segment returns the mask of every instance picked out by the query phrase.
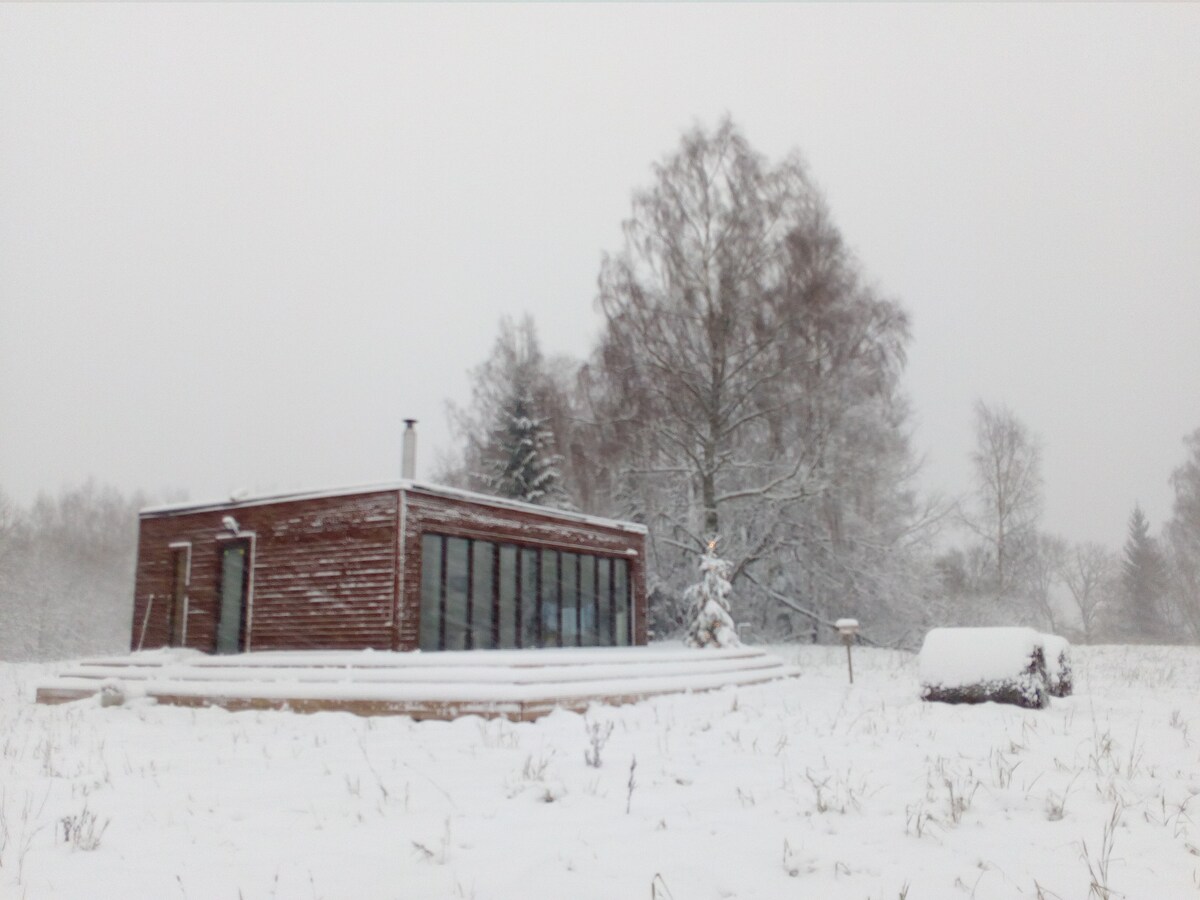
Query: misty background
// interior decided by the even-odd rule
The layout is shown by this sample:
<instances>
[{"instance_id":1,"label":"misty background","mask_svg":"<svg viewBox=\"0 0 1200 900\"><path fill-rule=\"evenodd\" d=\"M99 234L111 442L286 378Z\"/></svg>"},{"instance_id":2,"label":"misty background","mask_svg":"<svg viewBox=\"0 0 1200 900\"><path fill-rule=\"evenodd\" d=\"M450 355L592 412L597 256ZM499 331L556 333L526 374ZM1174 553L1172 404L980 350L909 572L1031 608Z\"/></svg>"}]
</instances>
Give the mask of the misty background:
<instances>
[{"instance_id":1,"label":"misty background","mask_svg":"<svg viewBox=\"0 0 1200 900\"><path fill-rule=\"evenodd\" d=\"M979 405L1038 449L1037 514L1028 533L1063 540L1061 559L1045 569L1058 614L1084 633L1091 573L1114 611L1139 508L1161 562L1148 563L1163 629L1189 621L1186 557L1187 478L1171 480L1195 455L1183 439L1200 427L1200 253L1200 8L1189 6L1004 7L674 6L30 7L0 6L0 529L0 652L62 656L127 636L135 510L147 498L204 498L395 479L403 417L420 419L419 477L450 476L470 441L446 414L446 401L470 407L473 369L493 358L502 317L530 316L542 352L564 371L589 359L611 330L597 303L603 254L619 254L632 200L693 127L711 135L727 114L755 152L774 164L798 150L865 287L905 312L909 333L894 389L910 410L898 424L917 473L913 509L929 510L927 542L904 559L905 627L886 629L898 639L922 622L913 607L978 620L1009 589L989 581L986 540L966 521L978 514ZM802 561L830 583L825 594L801 578L783 593L823 617L846 605L845 559L821 569L809 553ZM662 595L676 591L689 568L684 550L662 565ZM883 614L868 598L899 577L878 560L859 612ZM762 628L780 626L769 593L750 600ZM600 491L595 511L621 515L630 498ZM108 635L69 634L83 615ZM1113 619L1110 638L1139 637ZM99 535L124 535L106 550Z\"/></svg>"}]
</instances>

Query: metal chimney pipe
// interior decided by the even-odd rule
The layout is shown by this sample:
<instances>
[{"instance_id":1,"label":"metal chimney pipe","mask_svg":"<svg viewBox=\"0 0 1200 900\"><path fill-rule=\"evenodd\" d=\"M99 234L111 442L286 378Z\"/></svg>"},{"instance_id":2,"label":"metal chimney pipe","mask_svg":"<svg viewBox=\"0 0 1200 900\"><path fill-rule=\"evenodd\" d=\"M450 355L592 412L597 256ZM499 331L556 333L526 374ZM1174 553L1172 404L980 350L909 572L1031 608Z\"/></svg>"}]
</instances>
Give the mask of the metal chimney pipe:
<instances>
[{"instance_id":1,"label":"metal chimney pipe","mask_svg":"<svg viewBox=\"0 0 1200 900\"><path fill-rule=\"evenodd\" d=\"M414 427L417 420L413 419L404 419L405 426L402 442L402 463L401 478L408 480L415 480L416 447L417 435Z\"/></svg>"}]
</instances>

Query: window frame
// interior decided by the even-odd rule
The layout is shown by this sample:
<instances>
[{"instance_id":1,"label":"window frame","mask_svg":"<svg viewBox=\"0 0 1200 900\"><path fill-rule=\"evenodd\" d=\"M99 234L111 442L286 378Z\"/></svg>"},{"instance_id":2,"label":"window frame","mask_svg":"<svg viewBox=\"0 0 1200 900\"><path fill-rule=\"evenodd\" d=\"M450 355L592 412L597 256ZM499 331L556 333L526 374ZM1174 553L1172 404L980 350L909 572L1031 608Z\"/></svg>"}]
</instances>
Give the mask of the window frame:
<instances>
[{"instance_id":1,"label":"window frame","mask_svg":"<svg viewBox=\"0 0 1200 900\"><path fill-rule=\"evenodd\" d=\"M544 542L514 540L509 536L479 536L434 528L419 531L416 542L420 556L417 583L424 586L424 543L426 536L440 539L440 555L437 581L438 601L438 647L433 652L446 652L446 602L448 591L448 546L451 539L465 540L468 578L465 646L467 650L481 649L474 645L474 609L476 602L474 579L474 560L478 544L490 545L492 558L490 591L492 646L484 649L554 649L558 647L617 647L634 645L634 568L629 552L596 552L574 545L561 545ZM543 553L555 553L559 627L557 644L548 647L542 619L545 588L543 584ZM562 633L563 553L569 553L575 556L575 613L578 618L574 643L564 643ZM501 554L504 547L512 548L512 609L513 648L502 647ZM591 567L593 576L591 606L595 614L594 643L583 643L582 570L585 565ZM618 600L616 571L619 563L624 563L624 586L627 617L625 635L618 634L617 621ZM599 572L601 560L609 560L608 597L603 607L611 620L611 629L608 633L600 624L601 609ZM525 574L531 575L533 580L532 605L525 604ZM525 571L525 552L534 554L530 573ZM526 625L532 625L533 647L526 642ZM423 607L420 592L417 598L418 614ZM601 643L610 633L614 643Z\"/></svg>"},{"instance_id":2,"label":"window frame","mask_svg":"<svg viewBox=\"0 0 1200 900\"><path fill-rule=\"evenodd\" d=\"M213 637L213 654L221 655L219 649L224 554L230 545L237 543L245 543L247 550L242 577L242 592L243 600L240 619L240 626L237 653L246 653L252 650L253 597L256 544L256 532L239 530L236 534L221 534L215 537L218 545L216 571L217 599L217 612Z\"/></svg>"},{"instance_id":3,"label":"window frame","mask_svg":"<svg viewBox=\"0 0 1200 900\"><path fill-rule=\"evenodd\" d=\"M192 541L175 541L168 544L168 548L171 567L171 587L168 625L167 646L187 647L187 630L190 607L190 591L192 564ZM184 553L184 570L183 593L179 610L176 606L177 573L175 565L176 555L179 551ZM177 614L180 620L180 644L174 643Z\"/></svg>"}]
</instances>

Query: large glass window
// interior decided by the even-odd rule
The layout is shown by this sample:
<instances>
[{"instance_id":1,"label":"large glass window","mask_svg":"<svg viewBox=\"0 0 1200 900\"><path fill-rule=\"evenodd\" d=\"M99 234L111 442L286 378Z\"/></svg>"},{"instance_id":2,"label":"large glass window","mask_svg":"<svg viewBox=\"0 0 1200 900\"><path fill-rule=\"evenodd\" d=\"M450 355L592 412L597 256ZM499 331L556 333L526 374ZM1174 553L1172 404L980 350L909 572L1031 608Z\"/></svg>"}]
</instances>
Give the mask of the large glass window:
<instances>
[{"instance_id":1,"label":"large glass window","mask_svg":"<svg viewBox=\"0 0 1200 900\"><path fill-rule=\"evenodd\" d=\"M562 565L561 585L562 625L562 646L579 646L579 593L578 588L579 566L579 557L576 553L561 553Z\"/></svg>"},{"instance_id":2,"label":"large glass window","mask_svg":"<svg viewBox=\"0 0 1200 900\"><path fill-rule=\"evenodd\" d=\"M419 647L423 650L441 650L441 638L440 634L441 616L442 586L444 582L443 565L443 550L445 539L439 535L431 534L423 534L422 539L420 615L419 632Z\"/></svg>"},{"instance_id":3,"label":"large glass window","mask_svg":"<svg viewBox=\"0 0 1200 900\"><path fill-rule=\"evenodd\" d=\"M589 555L579 556L579 633L581 646L595 646L599 644L596 595L596 568L597 558Z\"/></svg>"},{"instance_id":4,"label":"large glass window","mask_svg":"<svg viewBox=\"0 0 1200 900\"><path fill-rule=\"evenodd\" d=\"M495 591L494 574L495 545L485 541L472 541L471 618L472 648L477 649L493 649L496 645L493 626L493 616Z\"/></svg>"},{"instance_id":5,"label":"large glass window","mask_svg":"<svg viewBox=\"0 0 1200 900\"><path fill-rule=\"evenodd\" d=\"M598 558L597 577L598 611L598 633L599 643L603 646L611 646L615 644L614 632L611 573L612 569L612 561L608 558Z\"/></svg>"},{"instance_id":6,"label":"large glass window","mask_svg":"<svg viewBox=\"0 0 1200 900\"><path fill-rule=\"evenodd\" d=\"M541 558L541 623L540 646L547 647L561 646L561 608L562 592L559 553L551 550L542 550L540 554Z\"/></svg>"},{"instance_id":7,"label":"large glass window","mask_svg":"<svg viewBox=\"0 0 1200 900\"><path fill-rule=\"evenodd\" d=\"M545 645L540 641L539 628L539 605L538 601L539 585L538 550L523 548L520 552L520 597L521 647L532 648Z\"/></svg>"},{"instance_id":8,"label":"large glass window","mask_svg":"<svg viewBox=\"0 0 1200 900\"><path fill-rule=\"evenodd\" d=\"M443 648L449 650L467 649L469 568L468 554L469 542L462 538L448 538L446 549L446 572L443 635Z\"/></svg>"},{"instance_id":9,"label":"large glass window","mask_svg":"<svg viewBox=\"0 0 1200 900\"><path fill-rule=\"evenodd\" d=\"M491 541L424 534L421 543L419 647L430 650L596 646L628 645L632 641L631 589L628 560L542 548L495 543Z\"/></svg>"},{"instance_id":10,"label":"large glass window","mask_svg":"<svg viewBox=\"0 0 1200 900\"><path fill-rule=\"evenodd\" d=\"M518 615L519 611L517 583L517 547L510 545L500 545L499 550L498 604L499 608L499 647L505 649L519 647Z\"/></svg>"},{"instance_id":11,"label":"large glass window","mask_svg":"<svg viewBox=\"0 0 1200 900\"><path fill-rule=\"evenodd\" d=\"M614 615L616 633L614 642L616 646L627 646L631 643L630 638L630 602L628 576L628 561L622 560L613 560L613 570L615 617Z\"/></svg>"}]
</instances>

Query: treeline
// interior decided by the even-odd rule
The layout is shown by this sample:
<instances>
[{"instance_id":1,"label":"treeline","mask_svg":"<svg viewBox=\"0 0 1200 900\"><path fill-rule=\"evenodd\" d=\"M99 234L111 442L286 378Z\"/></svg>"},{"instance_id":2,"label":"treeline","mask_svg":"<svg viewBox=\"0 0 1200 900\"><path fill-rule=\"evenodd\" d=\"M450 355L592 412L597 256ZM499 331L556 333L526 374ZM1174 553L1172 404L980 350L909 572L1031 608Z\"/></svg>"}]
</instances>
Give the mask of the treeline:
<instances>
[{"instance_id":1,"label":"treeline","mask_svg":"<svg viewBox=\"0 0 1200 900\"><path fill-rule=\"evenodd\" d=\"M939 616L966 624L997 624L1018 621L1088 642L1200 642L1200 429L1185 439L1186 458L1170 477L1175 495L1172 516L1156 538L1141 506L1135 506L1129 515L1126 541L1119 551L1091 542L1073 542L1040 529L1042 502L1041 447L1038 438L1006 407L979 402L975 409L974 492L957 506L955 518L966 538L934 559L939 583L933 599L942 605Z\"/></svg>"},{"instance_id":2,"label":"treeline","mask_svg":"<svg viewBox=\"0 0 1200 900\"><path fill-rule=\"evenodd\" d=\"M89 653L118 651L129 647L138 510L147 502L141 494L127 495L90 481L52 496L43 494L25 508L15 504L0 493L0 660L64 659Z\"/></svg>"},{"instance_id":3,"label":"treeline","mask_svg":"<svg viewBox=\"0 0 1200 900\"><path fill-rule=\"evenodd\" d=\"M711 132L698 126L684 135L678 148L653 166L650 184L634 193L622 245L601 260L596 303L604 323L595 347L583 361L543 354L532 318L503 321L492 355L472 373L473 394L467 405L449 407L458 455L443 462L442 479L503 496L642 522L650 527L649 612L658 636L678 635L684 620L683 590L696 579L696 562L710 538L732 564L737 619L769 638L825 640L838 616L858 617L876 642L913 645L931 624L1027 623L1085 640L1200 640L1200 467L1194 435L1191 460L1175 474L1176 514L1157 541L1137 510L1123 556L1092 544L1074 545L1041 531L1040 449L1035 439L1004 406L976 405L975 491L958 500L921 496L914 483L918 468L911 446L909 406L900 383L911 335L905 309L873 286L834 225L829 209L798 155L767 161L728 119Z\"/></svg>"}]
</instances>

